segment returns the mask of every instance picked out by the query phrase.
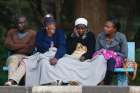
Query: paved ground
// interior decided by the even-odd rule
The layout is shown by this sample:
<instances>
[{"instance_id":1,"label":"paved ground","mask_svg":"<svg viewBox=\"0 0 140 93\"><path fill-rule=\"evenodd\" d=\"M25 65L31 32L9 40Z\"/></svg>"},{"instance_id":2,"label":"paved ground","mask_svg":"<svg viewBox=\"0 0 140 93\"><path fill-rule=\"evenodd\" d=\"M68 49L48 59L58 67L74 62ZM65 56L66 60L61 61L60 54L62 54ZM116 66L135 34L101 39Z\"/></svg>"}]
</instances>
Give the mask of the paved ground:
<instances>
[{"instance_id":1,"label":"paved ground","mask_svg":"<svg viewBox=\"0 0 140 93\"><path fill-rule=\"evenodd\" d=\"M15 87L10 87L0 86L0 93L140 93L140 86L133 86L125 87L109 86L105 86L89 87L73 86L41 86L30 88L32 87L19 87L21 86Z\"/></svg>"}]
</instances>

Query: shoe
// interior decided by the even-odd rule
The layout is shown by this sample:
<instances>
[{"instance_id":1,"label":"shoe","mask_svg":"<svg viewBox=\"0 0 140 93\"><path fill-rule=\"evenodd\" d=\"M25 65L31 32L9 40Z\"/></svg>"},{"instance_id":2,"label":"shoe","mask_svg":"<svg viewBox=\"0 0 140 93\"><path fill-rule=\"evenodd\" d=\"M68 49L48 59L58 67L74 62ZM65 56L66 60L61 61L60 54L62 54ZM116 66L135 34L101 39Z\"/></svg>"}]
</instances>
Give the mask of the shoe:
<instances>
[{"instance_id":1,"label":"shoe","mask_svg":"<svg viewBox=\"0 0 140 93\"><path fill-rule=\"evenodd\" d=\"M10 79L3 85L8 86L17 86L17 82L14 80Z\"/></svg>"},{"instance_id":2,"label":"shoe","mask_svg":"<svg viewBox=\"0 0 140 93\"><path fill-rule=\"evenodd\" d=\"M61 84L62 86L66 86L70 84L67 82L62 82Z\"/></svg>"},{"instance_id":3,"label":"shoe","mask_svg":"<svg viewBox=\"0 0 140 93\"><path fill-rule=\"evenodd\" d=\"M67 85L75 86L79 86L80 84L80 82L76 81L71 81L67 82L70 84Z\"/></svg>"},{"instance_id":4,"label":"shoe","mask_svg":"<svg viewBox=\"0 0 140 93\"><path fill-rule=\"evenodd\" d=\"M52 82L41 84L41 86L45 86L48 85L46 86L50 85L48 86L54 85L52 86L57 86L57 81L54 81Z\"/></svg>"}]
</instances>

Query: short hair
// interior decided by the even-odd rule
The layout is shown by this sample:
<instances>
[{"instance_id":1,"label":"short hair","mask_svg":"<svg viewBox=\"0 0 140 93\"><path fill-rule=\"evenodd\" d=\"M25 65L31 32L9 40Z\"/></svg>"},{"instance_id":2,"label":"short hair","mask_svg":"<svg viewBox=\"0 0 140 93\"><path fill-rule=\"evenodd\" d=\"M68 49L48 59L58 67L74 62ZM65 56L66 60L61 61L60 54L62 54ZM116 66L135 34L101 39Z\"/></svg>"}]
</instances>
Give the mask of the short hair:
<instances>
[{"instance_id":1,"label":"short hair","mask_svg":"<svg viewBox=\"0 0 140 93\"><path fill-rule=\"evenodd\" d=\"M27 22L27 20L26 16L22 15L18 16L16 18L16 24L18 22L20 18L24 17L26 20Z\"/></svg>"},{"instance_id":2,"label":"short hair","mask_svg":"<svg viewBox=\"0 0 140 93\"><path fill-rule=\"evenodd\" d=\"M113 22L114 28L116 28L117 31L120 30L121 26L120 22L118 21L116 17L113 16L113 17L108 18L107 21L110 21L112 24Z\"/></svg>"}]
</instances>

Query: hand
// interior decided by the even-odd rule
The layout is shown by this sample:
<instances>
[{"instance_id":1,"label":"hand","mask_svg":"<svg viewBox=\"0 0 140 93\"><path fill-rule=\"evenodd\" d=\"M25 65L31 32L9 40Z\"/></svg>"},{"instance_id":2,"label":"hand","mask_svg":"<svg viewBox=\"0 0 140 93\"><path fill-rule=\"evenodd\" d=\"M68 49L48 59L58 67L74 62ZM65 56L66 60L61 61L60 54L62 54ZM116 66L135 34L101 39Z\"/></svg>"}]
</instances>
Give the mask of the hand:
<instances>
[{"instance_id":1,"label":"hand","mask_svg":"<svg viewBox=\"0 0 140 93\"><path fill-rule=\"evenodd\" d=\"M56 65L57 63L57 59L55 58L51 58L50 61L51 66L52 65Z\"/></svg>"},{"instance_id":2,"label":"hand","mask_svg":"<svg viewBox=\"0 0 140 93\"><path fill-rule=\"evenodd\" d=\"M83 56L81 56L80 59L81 62L85 61L85 57Z\"/></svg>"},{"instance_id":3,"label":"hand","mask_svg":"<svg viewBox=\"0 0 140 93\"><path fill-rule=\"evenodd\" d=\"M124 61L124 63L128 62L127 58L125 58Z\"/></svg>"},{"instance_id":4,"label":"hand","mask_svg":"<svg viewBox=\"0 0 140 93\"><path fill-rule=\"evenodd\" d=\"M79 35L76 29L75 27L71 36L74 37L74 36L79 37Z\"/></svg>"}]
</instances>

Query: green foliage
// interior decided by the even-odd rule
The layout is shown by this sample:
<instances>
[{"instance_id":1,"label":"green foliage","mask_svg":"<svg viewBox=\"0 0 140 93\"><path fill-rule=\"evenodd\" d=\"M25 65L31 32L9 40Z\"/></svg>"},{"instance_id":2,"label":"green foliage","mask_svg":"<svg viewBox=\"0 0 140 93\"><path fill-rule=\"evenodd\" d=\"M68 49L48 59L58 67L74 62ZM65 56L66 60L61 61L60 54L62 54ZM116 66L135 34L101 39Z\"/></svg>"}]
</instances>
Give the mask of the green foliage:
<instances>
[{"instance_id":1,"label":"green foliage","mask_svg":"<svg viewBox=\"0 0 140 93\"><path fill-rule=\"evenodd\" d=\"M5 83L7 79L7 74L9 73L1 71L0 74L1 78L0 76L0 85L4 85L4 83Z\"/></svg>"},{"instance_id":2,"label":"green foliage","mask_svg":"<svg viewBox=\"0 0 140 93\"><path fill-rule=\"evenodd\" d=\"M4 45L4 38L6 31L6 29L2 26L0 26L0 77L1 75L0 80L0 85L3 85L7 78L7 73L2 72L2 66L5 65L5 61L7 57L7 51Z\"/></svg>"},{"instance_id":3,"label":"green foliage","mask_svg":"<svg viewBox=\"0 0 140 93\"><path fill-rule=\"evenodd\" d=\"M4 45L4 39L6 31L6 29L3 29L5 28L0 26L0 33L1 31L0 36L0 54L2 54L0 57L0 61L3 60L1 61L5 60L6 56L6 49Z\"/></svg>"},{"instance_id":4,"label":"green foliage","mask_svg":"<svg viewBox=\"0 0 140 93\"><path fill-rule=\"evenodd\" d=\"M140 67L139 69L140 63L140 48L138 49L136 49L136 61L138 65L137 76L135 80L131 81L130 82L131 85L140 85L139 81L140 83Z\"/></svg>"},{"instance_id":5,"label":"green foliage","mask_svg":"<svg viewBox=\"0 0 140 93\"><path fill-rule=\"evenodd\" d=\"M139 48L137 49L136 50L136 62L140 64L140 48Z\"/></svg>"}]
</instances>

